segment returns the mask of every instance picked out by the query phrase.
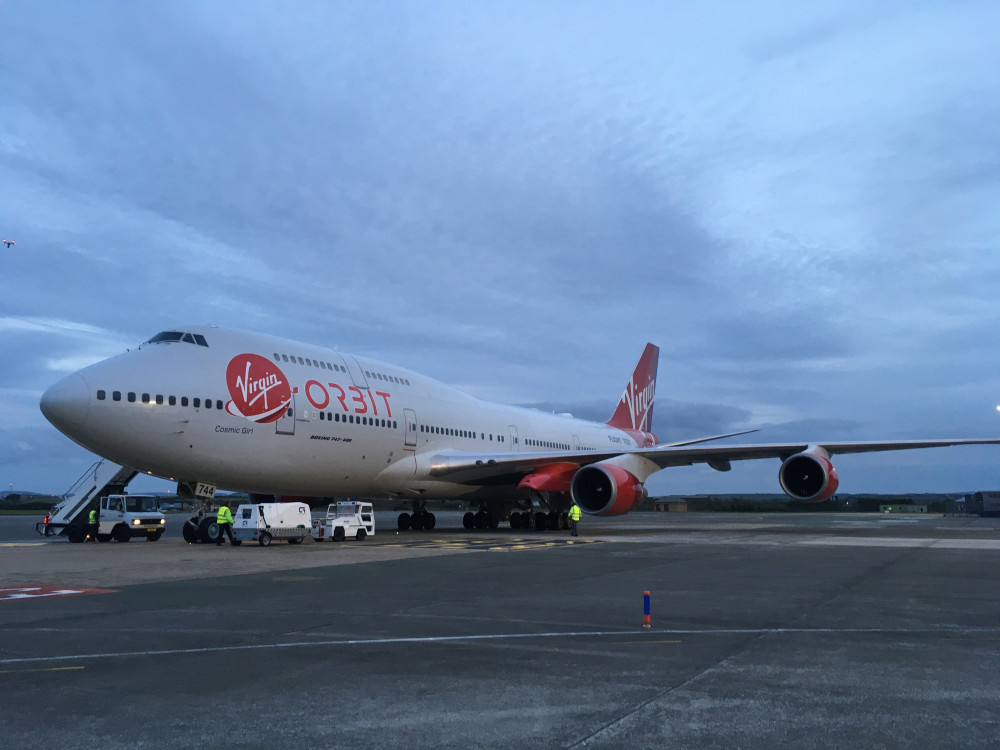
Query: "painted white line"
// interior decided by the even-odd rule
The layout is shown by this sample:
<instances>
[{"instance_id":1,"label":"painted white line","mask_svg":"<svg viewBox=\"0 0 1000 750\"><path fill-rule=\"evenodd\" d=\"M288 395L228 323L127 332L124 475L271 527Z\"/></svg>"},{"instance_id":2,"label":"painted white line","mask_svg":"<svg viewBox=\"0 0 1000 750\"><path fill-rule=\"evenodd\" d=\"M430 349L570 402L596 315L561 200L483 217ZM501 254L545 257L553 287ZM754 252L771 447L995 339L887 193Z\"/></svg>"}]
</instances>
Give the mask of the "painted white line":
<instances>
[{"instance_id":1,"label":"painted white line","mask_svg":"<svg viewBox=\"0 0 1000 750\"><path fill-rule=\"evenodd\" d=\"M76 654L53 656L0 659L0 665L76 661L80 660L162 656L266 650L348 646L389 645L403 644L498 641L502 640L601 637L641 637L683 635L717 635L858 634L893 635L898 636L930 635L955 636L986 635L1000 637L1000 628L929 628L778 628L692 629L672 629L519 633L362 639L339 639L323 641L291 642L174 649Z\"/></svg>"}]
</instances>

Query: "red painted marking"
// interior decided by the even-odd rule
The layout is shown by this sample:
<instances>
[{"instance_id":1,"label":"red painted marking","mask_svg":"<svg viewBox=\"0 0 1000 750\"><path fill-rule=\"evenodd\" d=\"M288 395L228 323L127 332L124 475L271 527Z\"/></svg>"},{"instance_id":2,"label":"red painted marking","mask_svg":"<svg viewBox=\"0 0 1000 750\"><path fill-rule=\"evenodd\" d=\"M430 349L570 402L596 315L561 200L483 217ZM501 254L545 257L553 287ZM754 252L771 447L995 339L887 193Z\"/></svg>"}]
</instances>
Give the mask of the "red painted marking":
<instances>
[{"instance_id":1,"label":"red painted marking","mask_svg":"<svg viewBox=\"0 0 1000 750\"><path fill-rule=\"evenodd\" d=\"M120 590L93 588L81 588L50 586L39 586L35 587L0 587L0 601L7 601L23 599L51 598L78 595L88 595L112 593L118 593Z\"/></svg>"}]
</instances>

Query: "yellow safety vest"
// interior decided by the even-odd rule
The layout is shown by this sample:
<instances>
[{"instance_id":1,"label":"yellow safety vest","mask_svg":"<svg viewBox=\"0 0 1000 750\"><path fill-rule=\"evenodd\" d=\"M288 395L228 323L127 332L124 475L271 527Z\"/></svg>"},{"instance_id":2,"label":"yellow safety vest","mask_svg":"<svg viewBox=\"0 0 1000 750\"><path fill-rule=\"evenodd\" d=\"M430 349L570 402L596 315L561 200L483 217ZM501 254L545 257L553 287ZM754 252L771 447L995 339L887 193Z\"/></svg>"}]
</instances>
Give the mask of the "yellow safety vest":
<instances>
[{"instance_id":1,"label":"yellow safety vest","mask_svg":"<svg viewBox=\"0 0 1000 750\"><path fill-rule=\"evenodd\" d=\"M91 510L89 514L89 523L92 525L97 523L97 510Z\"/></svg>"},{"instance_id":2,"label":"yellow safety vest","mask_svg":"<svg viewBox=\"0 0 1000 750\"><path fill-rule=\"evenodd\" d=\"M217 516L217 523L222 524L233 524L233 518L230 509L226 506L222 506L219 510Z\"/></svg>"},{"instance_id":3,"label":"yellow safety vest","mask_svg":"<svg viewBox=\"0 0 1000 750\"><path fill-rule=\"evenodd\" d=\"M578 506L574 504L569 511L569 516L570 520L574 521L578 521L581 519L582 511Z\"/></svg>"}]
</instances>

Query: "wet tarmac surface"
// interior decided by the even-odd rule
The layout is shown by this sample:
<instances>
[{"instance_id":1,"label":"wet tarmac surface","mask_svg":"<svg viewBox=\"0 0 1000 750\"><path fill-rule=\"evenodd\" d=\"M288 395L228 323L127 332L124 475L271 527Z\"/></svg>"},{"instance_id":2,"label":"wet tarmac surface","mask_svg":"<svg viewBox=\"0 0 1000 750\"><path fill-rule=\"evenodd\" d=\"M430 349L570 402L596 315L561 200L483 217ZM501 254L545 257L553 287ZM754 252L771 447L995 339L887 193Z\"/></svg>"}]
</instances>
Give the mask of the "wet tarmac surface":
<instances>
[{"instance_id":1,"label":"wet tarmac surface","mask_svg":"<svg viewBox=\"0 0 1000 750\"><path fill-rule=\"evenodd\" d=\"M32 536L35 518L0 517L0 729L5 747L269 747L282 744L351 747L994 747L1000 734L995 677L1000 664L1000 524L996 519L825 515L641 514L619 519L585 519L581 540L553 533L439 531L399 534L382 530L364 543L215 547L186 544L169 534L158 543L82 545ZM652 629L642 630L642 594L652 592Z\"/></svg>"}]
</instances>

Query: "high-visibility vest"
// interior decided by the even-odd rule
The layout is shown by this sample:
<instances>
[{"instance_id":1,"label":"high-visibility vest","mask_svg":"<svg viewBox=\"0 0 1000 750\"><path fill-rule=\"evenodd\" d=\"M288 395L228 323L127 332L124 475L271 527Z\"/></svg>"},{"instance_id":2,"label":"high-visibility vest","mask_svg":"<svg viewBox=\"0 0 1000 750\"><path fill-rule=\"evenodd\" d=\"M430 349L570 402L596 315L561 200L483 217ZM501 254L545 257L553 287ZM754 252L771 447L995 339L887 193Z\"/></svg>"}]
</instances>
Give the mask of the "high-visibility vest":
<instances>
[{"instance_id":1,"label":"high-visibility vest","mask_svg":"<svg viewBox=\"0 0 1000 750\"><path fill-rule=\"evenodd\" d=\"M581 518L582 512L580 508L575 504L574 504L569 511L569 517L571 521L579 521Z\"/></svg>"},{"instance_id":2,"label":"high-visibility vest","mask_svg":"<svg viewBox=\"0 0 1000 750\"><path fill-rule=\"evenodd\" d=\"M97 523L97 511L92 509L89 513L89 523L92 525Z\"/></svg>"},{"instance_id":3,"label":"high-visibility vest","mask_svg":"<svg viewBox=\"0 0 1000 750\"><path fill-rule=\"evenodd\" d=\"M217 523L222 524L232 524L233 520L232 513L228 506L222 506L219 510L217 516Z\"/></svg>"}]
</instances>

